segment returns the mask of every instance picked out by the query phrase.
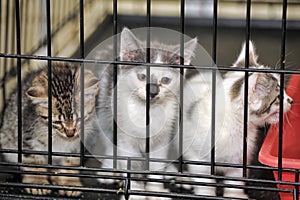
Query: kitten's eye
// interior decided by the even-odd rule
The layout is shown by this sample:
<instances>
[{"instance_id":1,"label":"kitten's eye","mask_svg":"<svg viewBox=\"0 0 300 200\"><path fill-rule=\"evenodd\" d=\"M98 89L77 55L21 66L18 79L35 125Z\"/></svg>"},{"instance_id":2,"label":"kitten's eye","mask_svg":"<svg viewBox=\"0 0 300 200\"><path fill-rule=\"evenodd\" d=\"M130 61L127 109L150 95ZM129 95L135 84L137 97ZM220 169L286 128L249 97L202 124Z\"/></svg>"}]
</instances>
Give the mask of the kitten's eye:
<instances>
[{"instance_id":1,"label":"kitten's eye","mask_svg":"<svg viewBox=\"0 0 300 200\"><path fill-rule=\"evenodd\" d=\"M47 120L48 120L48 117L46 116L40 116L42 119Z\"/></svg>"},{"instance_id":2,"label":"kitten's eye","mask_svg":"<svg viewBox=\"0 0 300 200\"><path fill-rule=\"evenodd\" d=\"M53 125L62 125L62 122L60 121L53 121L53 123L52 121Z\"/></svg>"},{"instance_id":3,"label":"kitten's eye","mask_svg":"<svg viewBox=\"0 0 300 200\"><path fill-rule=\"evenodd\" d=\"M146 79L146 75L144 74L137 74L137 78L141 81L145 81Z\"/></svg>"},{"instance_id":4,"label":"kitten's eye","mask_svg":"<svg viewBox=\"0 0 300 200\"><path fill-rule=\"evenodd\" d=\"M163 77L161 80L161 83L164 84L169 84L171 80L171 79L167 77Z\"/></svg>"}]
</instances>

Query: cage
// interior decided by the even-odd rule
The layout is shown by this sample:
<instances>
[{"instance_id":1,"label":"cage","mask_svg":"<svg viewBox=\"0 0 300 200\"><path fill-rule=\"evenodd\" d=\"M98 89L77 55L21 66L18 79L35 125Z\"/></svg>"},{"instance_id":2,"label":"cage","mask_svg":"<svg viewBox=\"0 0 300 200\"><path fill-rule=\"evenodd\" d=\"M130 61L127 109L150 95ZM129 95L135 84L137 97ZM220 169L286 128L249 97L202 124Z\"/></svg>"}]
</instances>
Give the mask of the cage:
<instances>
[{"instance_id":1,"label":"cage","mask_svg":"<svg viewBox=\"0 0 300 200\"><path fill-rule=\"evenodd\" d=\"M258 161L258 156L261 145L267 145L272 132L267 133L269 126L261 127L252 164L247 164L247 127L243 132L243 159L242 164L216 162L213 144L209 163L196 160L186 160L183 155L172 161L177 168L176 171L160 170L149 170L149 162L170 162L165 160L151 158L146 156L146 168L140 171L130 167L133 162L145 158L119 157L116 150L118 145L115 139L112 143L115 149L112 156L93 155L89 152L83 139L78 153L55 152L52 148L52 120L48 121L47 146L46 151L35 151L24 149L22 124L30 115L23 116L22 105L22 89L27 77L41 70L42 65L51 71L53 62L77 63L82 73L86 65L93 64L103 65L110 64L114 67L129 64L147 66L147 70L166 66L150 62L150 50L146 55L146 61L135 63L122 62L116 58L118 45L120 41L113 36L120 33L123 28L156 27L166 28L198 39L198 43L206 50L222 75L229 71L239 71L245 74L247 81L253 72L280 74L280 93L284 92L284 83L288 83L291 75L299 74L298 68L299 62L299 14L300 2L283 0L246 1L222 0L172 0L168 1L150 0L141 1L127 0L15 0L3 0L0 4L1 30L0 35L1 123L3 127L5 111L12 93L16 92L16 107L18 135L15 139L19 147L15 149L5 149L1 141L0 195L2 199L112 199L135 197L140 200L144 197L178 199L234 199L230 197L222 197L225 188L244 189L251 199L299 199L299 168L292 162L288 167L284 163L284 147L285 135L289 134L284 127L289 126L289 122L284 121L283 106L283 99L280 100L280 112L278 128L275 132L279 135L274 140L272 152L277 156L272 158L277 164L269 166ZM250 39L254 42L262 63L277 67L277 69L249 69L249 57L246 56L245 68L234 69L230 67L237 56L242 43L246 41L248 48ZM24 175L58 177L76 177L80 179L81 185L69 183L62 185L51 183L27 183L21 180ZM98 44L112 37L110 59L99 59L88 56ZM144 183L162 183L170 192L160 191L135 190L132 185L133 181ZM197 195L189 188L195 186L209 186L217 188L217 196ZM216 167L242 169L241 177L232 177L215 173ZM170 67L184 69L190 68L184 62L184 38L178 37L177 43L180 47L180 62ZM79 159L79 166L56 165L52 162L54 157ZM186 173L185 168L191 165L200 166L208 166L210 170L209 174ZM47 157L47 163L22 162L27 155L43 155ZM182 141L185 135L183 131L184 123L178 121L178 129L180 141L177 145L182 148ZM97 158L112 160L112 167L101 167ZM26 192L28 188L35 188L39 191L51 190L51 194L45 193L37 195ZM149 135L151 126L146 126L145 131L148 136L144 139L147 147L145 151L149 153L150 142ZM9 162L2 158L4 153L17 156L17 162ZM119 169L115 163L122 159L126 161L127 169ZM180 85L179 105L182 105L184 93L182 79ZM213 111L218 97L214 88L212 94L211 100ZM217 180L211 183L192 181L197 177ZM66 195L59 192L63 190L81 192L79 196ZM213 72L217 69L203 66L192 66L198 69ZM146 105L145 121L151 122L149 112L149 101ZM80 136L84 138L85 132L84 127L85 121L81 118L81 126ZM117 124L112 121L114 138L118 136ZM96 179L111 180L116 180L111 184L99 183ZM145 33L145 39L150 43L151 34ZM84 87L85 78L80 78L80 87ZM293 174L290 180L285 179L285 173ZM248 99L248 89L246 86L244 99ZM213 127L210 134L213 139L216 132ZM86 108L81 104L80 113L83 114ZM178 110L178 118L182 119L184 114ZM243 127L247 126L247 117L244 117ZM212 128L216 123L213 112ZM161 175L169 178L150 178ZM188 189L179 187L178 185L188 185ZM245 106L243 111L247 113L249 107ZM84 89L80 98L84 101ZM246 185L233 184L240 181ZM283 188L276 185L289 185ZM113 96L114 103L118 98ZM113 76L118 76L116 70ZM48 114L52 112L51 105ZM49 99L47 104L53 103ZM217 86L212 83L212 88ZM49 78L51 83L51 72ZM149 87L147 93L151 92Z\"/></svg>"}]
</instances>

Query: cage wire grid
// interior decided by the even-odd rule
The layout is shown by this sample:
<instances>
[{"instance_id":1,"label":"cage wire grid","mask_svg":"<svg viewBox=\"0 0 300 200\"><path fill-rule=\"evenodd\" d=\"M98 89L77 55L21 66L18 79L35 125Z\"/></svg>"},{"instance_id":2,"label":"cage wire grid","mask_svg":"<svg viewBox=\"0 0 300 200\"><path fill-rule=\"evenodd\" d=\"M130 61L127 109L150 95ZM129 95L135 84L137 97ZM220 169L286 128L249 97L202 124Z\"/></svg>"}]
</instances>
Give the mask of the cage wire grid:
<instances>
[{"instance_id":1,"label":"cage wire grid","mask_svg":"<svg viewBox=\"0 0 300 200\"><path fill-rule=\"evenodd\" d=\"M184 75L184 68L191 68L183 65L184 45L184 38L180 37L180 65L170 65L150 63L150 48L146 52L146 62L123 62L117 60L117 48L118 42L115 36L113 42L113 50L114 60L105 61L86 59L85 44L85 39L84 7L87 2L83 0L78 0L79 10L79 38L80 42L79 49L80 58L54 57L51 50L53 31L51 25L51 0L46 0L46 43L47 55L39 56L21 53L21 33L20 0L15 0L15 23L14 30L17 37L10 42L16 45L16 54L0 52L0 58L16 60L17 73L18 103L18 150L12 150L1 149L1 153L13 153L18 155L18 163L0 162L1 168L0 173L19 175L23 174L78 177L94 179L98 178L122 180L125 184L121 187L107 188L101 186L84 186L80 187L70 186L27 184L19 182L0 182L0 186L24 189L28 187L51 189L56 190L62 189L77 190L86 193L103 193L125 195L126 200L132 195L178 198L183 199L229 199L224 197L202 197L189 193L183 193L176 191L169 193L132 190L130 186L131 181L159 182L169 184L171 180L134 177L135 174L150 175L164 175L174 177L200 177L219 180L216 184L176 180L176 183L213 186L222 188L226 187L239 188L256 191L268 191L292 193L294 200L298 200L299 190L299 169L282 168L283 118L283 98L280 98L280 113L278 147L278 168L265 166L247 165L247 133L248 107L244 106L243 159L243 165L215 162L215 129L216 77L216 69L208 66L193 66L193 68L212 71L212 96L211 145L211 162L205 162L186 160L181 156L174 162L178 167L178 172L163 172L149 171L149 162L167 162L169 161L149 157L150 145L150 103L148 94L146 101L146 156L145 160L147 164L145 171L132 170L130 166L132 161L145 159L141 158L133 158L121 157L117 155L117 120L113 121L113 156L95 156L99 158L113 159L113 168L109 169L86 166L85 159L96 157L87 153L82 142L80 154L53 152L52 147L52 102L50 97L48 101L48 113L49 117L48 126L48 152L22 150L22 143L22 82L22 66L26 60L41 60L47 62L48 76L51 80L51 65L53 61L75 62L80 63L80 69L83 74L84 63L112 64L114 77L114 102L116 102L117 98L118 64L135 66L142 65L147 67L147 77L149 76L151 67L169 67L180 68L180 74ZM248 100L248 78L250 72L279 73L281 86L283 86L285 81L284 74L300 74L297 70L285 69L285 58L287 23L287 0L282 0L281 50L280 69L249 69L249 41L251 37L251 0L246 0L246 15L245 38L246 43L245 62L245 68L239 69L222 66L218 66L218 70L229 71L240 71L245 73L244 101ZM218 17L218 0L213 0L213 16L212 59L217 65ZM246 177L248 169L267 170L277 170L279 180L265 180ZM215 174L215 166L243 168L243 178L227 177ZM52 165L52 156L67 156L80 158L80 166L58 166ZM179 150L181 155L183 150L183 106L183 81L181 77L180 85L179 134ZM251 185L229 185L220 182L224 180L243 181L247 183L278 184L292 185L294 189L282 189L274 187L266 187ZM48 165L22 163L22 156L27 154L48 155ZM210 166L211 171L210 175L195 174L183 172L184 165L190 164ZM70 170L70 173L55 174L49 171L42 172L13 170L12 167L22 167ZM118 0L113 0L113 34L118 34ZM180 32L185 35L185 0L180 0ZM14 194L0 193L0 198L28 198L39 199L39 196L32 196L26 193ZM147 0L146 19L145 27L151 27L151 1ZM295 176L295 182L282 181L282 172L292 172ZM5 83L8 71L3 65L5 73L1 82L3 100L5 101L6 95ZM127 170L116 169L118 159L127 160L128 166ZM84 91L81 90L81 113L84 114ZM106 172L124 173L126 176L115 176L105 175ZM81 138L84 138L84 119L81 118ZM117 119L117 103L114 103L113 112L114 119ZM150 94L149 77L147 82L146 93ZM147 46L150 46L150 31L147 35ZM80 82L82 89L84 84L84 77L82 76ZM71 170L78 170L83 173L71 173ZM280 94L284 93L284 87L280 87ZM49 81L47 88L51 88L51 81ZM51 90L49 89L47 95L51 97ZM94 173L103 172L102 176ZM44 198L58 198L49 196Z\"/></svg>"}]
</instances>

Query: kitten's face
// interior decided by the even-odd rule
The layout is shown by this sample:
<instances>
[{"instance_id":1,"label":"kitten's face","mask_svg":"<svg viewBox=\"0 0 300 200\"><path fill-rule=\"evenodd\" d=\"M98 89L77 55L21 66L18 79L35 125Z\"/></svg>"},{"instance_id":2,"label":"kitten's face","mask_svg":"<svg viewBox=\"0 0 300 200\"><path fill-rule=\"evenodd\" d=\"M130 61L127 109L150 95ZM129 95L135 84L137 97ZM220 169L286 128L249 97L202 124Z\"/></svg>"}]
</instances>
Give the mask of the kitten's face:
<instances>
[{"instance_id":1,"label":"kitten's face","mask_svg":"<svg viewBox=\"0 0 300 200\"><path fill-rule=\"evenodd\" d=\"M158 67L151 67L150 71L149 84L150 90L149 94L150 104L159 103L167 98L172 97L172 98L177 97L179 88L179 69ZM147 78L146 67L136 66L125 66L125 65L120 68L120 79L125 78L125 81L121 81L130 90L128 95L132 95L138 97L142 102L146 101L146 88ZM146 62L146 41L143 42L136 38L132 32L126 28L124 28L121 34L120 56L120 60L123 61ZM180 64L180 49L179 45L166 45L155 41L150 43L150 63L169 64L176 65ZM197 44L197 40L196 38L189 41L184 44L185 49L184 60L184 65L189 65Z\"/></svg>"},{"instance_id":2,"label":"kitten's face","mask_svg":"<svg viewBox=\"0 0 300 200\"><path fill-rule=\"evenodd\" d=\"M256 72L249 72L248 83L248 105L250 121L257 125L262 125L265 123L269 123L271 124L279 122L280 102L280 78L279 74ZM239 72L232 72L240 74L237 76L243 75L235 81L232 85L230 93L232 100L238 99L238 101L243 101L244 95L243 91L244 85L244 74ZM267 69L268 67L258 64L257 59L252 42L249 42L249 68ZM282 93L283 99L283 111L285 112L289 110L293 102L292 98L287 95L285 91ZM237 60L233 66L243 68L245 65L245 44Z\"/></svg>"},{"instance_id":3,"label":"kitten's face","mask_svg":"<svg viewBox=\"0 0 300 200\"><path fill-rule=\"evenodd\" d=\"M280 100L280 78L278 74L262 73L253 73L249 79L250 87L253 88L250 94L249 103L249 112L253 119L257 118L262 120L263 123L269 123L271 124L279 122ZM284 90L283 99L283 111L285 112L289 110L293 101L292 98L287 95Z\"/></svg>"},{"instance_id":4,"label":"kitten's face","mask_svg":"<svg viewBox=\"0 0 300 200\"><path fill-rule=\"evenodd\" d=\"M179 71L174 69L164 68L157 68L153 67L150 71L149 94L149 99L151 104L163 102L166 99L171 97L173 98L177 96L179 85ZM145 67L137 67L131 69L127 71L123 74L126 78L125 84L130 88L131 95L138 97L141 101L146 102L146 85L147 75Z\"/></svg>"},{"instance_id":5,"label":"kitten's face","mask_svg":"<svg viewBox=\"0 0 300 200\"><path fill-rule=\"evenodd\" d=\"M80 85L80 69L76 66L66 63L58 63L52 65L52 123L55 133L65 138L77 138L80 133L80 122L81 118L80 103L81 96ZM48 82L47 73L48 72L44 71L36 76L31 87L28 89L27 94L31 99L33 104L35 104L37 113L47 125L48 123L48 90L47 86ZM84 80L85 80L84 87L84 100L85 98L84 107L85 111L83 116L86 121L94 112L95 108L95 97L98 91L98 80L91 72L86 70Z\"/></svg>"}]
</instances>

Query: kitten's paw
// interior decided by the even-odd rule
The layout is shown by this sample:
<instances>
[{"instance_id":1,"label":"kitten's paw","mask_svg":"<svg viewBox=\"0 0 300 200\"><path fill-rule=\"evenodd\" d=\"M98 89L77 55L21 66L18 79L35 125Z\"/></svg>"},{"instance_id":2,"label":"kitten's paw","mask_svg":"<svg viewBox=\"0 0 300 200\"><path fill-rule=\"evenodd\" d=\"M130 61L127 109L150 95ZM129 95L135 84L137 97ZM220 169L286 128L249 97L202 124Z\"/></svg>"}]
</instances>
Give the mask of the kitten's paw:
<instances>
[{"instance_id":1,"label":"kitten's paw","mask_svg":"<svg viewBox=\"0 0 300 200\"><path fill-rule=\"evenodd\" d=\"M216 188L212 187L200 186L195 186L193 190L195 191L193 192L197 195L210 196L216 196Z\"/></svg>"},{"instance_id":2,"label":"kitten's paw","mask_svg":"<svg viewBox=\"0 0 300 200\"><path fill-rule=\"evenodd\" d=\"M121 182L119 180L113 179L97 179L100 184L109 185L115 184Z\"/></svg>"},{"instance_id":3,"label":"kitten's paw","mask_svg":"<svg viewBox=\"0 0 300 200\"><path fill-rule=\"evenodd\" d=\"M231 191L224 191L224 195L222 196L226 197L237 198L245 199L249 199L248 195L241 191L233 191L229 190Z\"/></svg>"},{"instance_id":4,"label":"kitten's paw","mask_svg":"<svg viewBox=\"0 0 300 200\"><path fill-rule=\"evenodd\" d=\"M144 196L130 195L129 200L147 200L147 197ZM126 200L124 196L123 197L122 195L121 200Z\"/></svg>"},{"instance_id":5,"label":"kitten's paw","mask_svg":"<svg viewBox=\"0 0 300 200\"><path fill-rule=\"evenodd\" d=\"M148 182L150 183L146 183L145 190L147 191L167 193L170 193L170 190L164 187L164 184L160 183ZM172 198L163 197L159 197L153 196L154 197L149 196L145 199L150 200L171 200Z\"/></svg>"},{"instance_id":6,"label":"kitten's paw","mask_svg":"<svg viewBox=\"0 0 300 200\"><path fill-rule=\"evenodd\" d=\"M150 183L146 183L145 189L146 191L159 192L169 193L170 192L169 189L164 188L164 184L160 183L156 183L148 182Z\"/></svg>"},{"instance_id":7,"label":"kitten's paw","mask_svg":"<svg viewBox=\"0 0 300 200\"><path fill-rule=\"evenodd\" d=\"M173 198L159 197L155 197L153 196L154 197L147 196L149 197L143 196L131 195L129 198L129 200L170 200ZM125 199L124 195L121 199L121 200L125 200Z\"/></svg>"},{"instance_id":8,"label":"kitten's paw","mask_svg":"<svg viewBox=\"0 0 300 200\"><path fill-rule=\"evenodd\" d=\"M70 186L79 187L83 186L81 182L79 177L74 177L56 176L52 176L51 179L53 184L61 186ZM58 193L62 196L66 196L73 197L81 195L81 191L71 190L59 190ZM75 170L73 171L64 170L60 170L56 173L71 173L78 174L79 172Z\"/></svg>"},{"instance_id":9,"label":"kitten's paw","mask_svg":"<svg viewBox=\"0 0 300 200\"><path fill-rule=\"evenodd\" d=\"M192 190L193 188L193 186L192 185L184 184L176 184L176 186L185 190Z\"/></svg>"},{"instance_id":10,"label":"kitten's paw","mask_svg":"<svg viewBox=\"0 0 300 200\"><path fill-rule=\"evenodd\" d=\"M119 183L119 185L122 181L118 179L112 179L101 178L97 179L98 182L102 184L107 185ZM96 174L100 175L104 175L108 177L112 177L116 176L120 177L123 175L119 173L107 172L103 174L103 171L102 173L100 172Z\"/></svg>"},{"instance_id":11,"label":"kitten's paw","mask_svg":"<svg viewBox=\"0 0 300 200\"><path fill-rule=\"evenodd\" d=\"M64 196L73 197L77 197L81 195L82 193L79 191L64 190L59 190L58 193L59 191L59 195Z\"/></svg>"},{"instance_id":12,"label":"kitten's paw","mask_svg":"<svg viewBox=\"0 0 300 200\"><path fill-rule=\"evenodd\" d=\"M175 186L185 190L192 190L193 188L193 186L188 184L178 183L176 182L179 181L189 181L191 180L185 177L179 177L172 181L173 182L175 183L173 184L177 185Z\"/></svg>"},{"instance_id":13,"label":"kitten's paw","mask_svg":"<svg viewBox=\"0 0 300 200\"><path fill-rule=\"evenodd\" d=\"M150 200L172 200L172 198L162 197L156 197L152 196L154 197L148 197L145 199Z\"/></svg>"},{"instance_id":14,"label":"kitten's paw","mask_svg":"<svg viewBox=\"0 0 300 200\"><path fill-rule=\"evenodd\" d=\"M47 195L51 193L51 190L47 189L43 189L31 188L25 188L25 191L30 194L37 195Z\"/></svg>"},{"instance_id":15,"label":"kitten's paw","mask_svg":"<svg viewBox=\"0 0 300 200\"><path fill-rule=\"evenodd\" d=\"M45 185L49 184L49 182L47 176L40 176L28 175L24 175L22 179L22 183L35 184L41 185ZM51 193L51 191L50 189L34 188L25 188L25 191L30 194L37 195L46 195Z\"/></svg>"}]
</instances>

